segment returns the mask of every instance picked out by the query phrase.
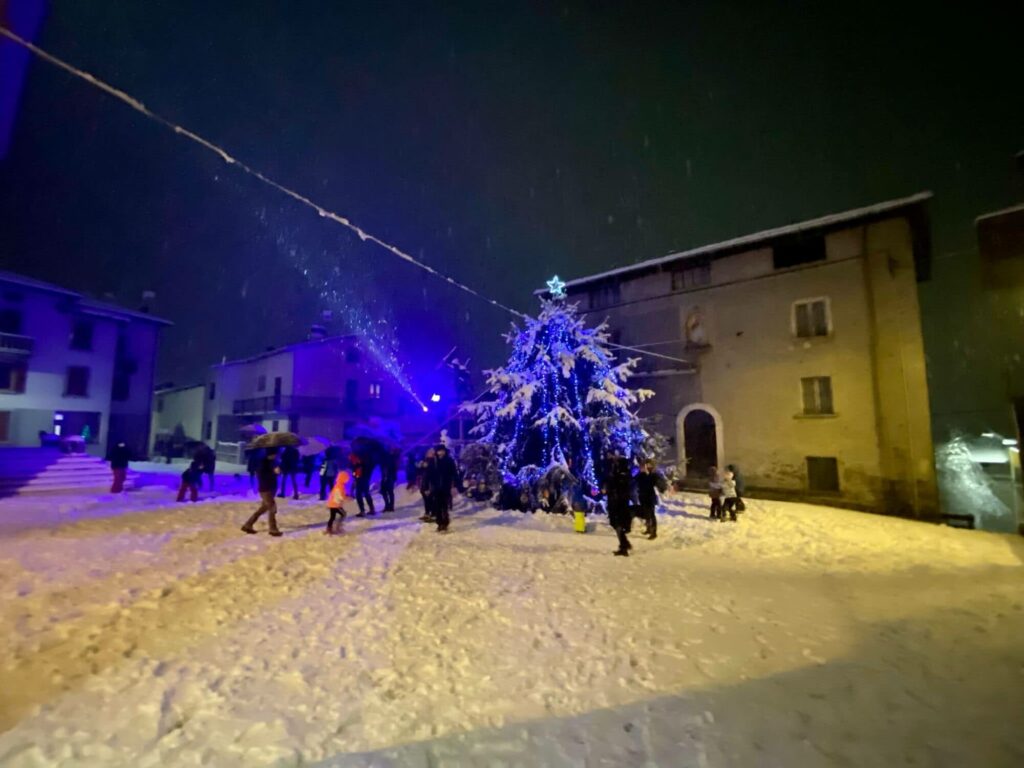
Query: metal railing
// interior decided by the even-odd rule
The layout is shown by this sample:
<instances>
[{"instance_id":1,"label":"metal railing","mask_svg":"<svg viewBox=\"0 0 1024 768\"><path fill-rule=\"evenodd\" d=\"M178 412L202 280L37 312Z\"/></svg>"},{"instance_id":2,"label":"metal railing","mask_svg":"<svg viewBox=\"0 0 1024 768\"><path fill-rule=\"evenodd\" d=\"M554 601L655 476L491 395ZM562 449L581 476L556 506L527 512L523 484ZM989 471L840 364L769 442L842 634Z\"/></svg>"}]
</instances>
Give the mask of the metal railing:
<instances>
[{"instance_id":1,"label":"metal railing","mask_svg":"<svg viewBox=\"0 0 1024 768\"><path fill-rule=\"evenodd\" d=\"M4 333L0 333L0 352L4 352L29 355L34 351L34 338L18 334Z\"/></svg>"}]
</instances>

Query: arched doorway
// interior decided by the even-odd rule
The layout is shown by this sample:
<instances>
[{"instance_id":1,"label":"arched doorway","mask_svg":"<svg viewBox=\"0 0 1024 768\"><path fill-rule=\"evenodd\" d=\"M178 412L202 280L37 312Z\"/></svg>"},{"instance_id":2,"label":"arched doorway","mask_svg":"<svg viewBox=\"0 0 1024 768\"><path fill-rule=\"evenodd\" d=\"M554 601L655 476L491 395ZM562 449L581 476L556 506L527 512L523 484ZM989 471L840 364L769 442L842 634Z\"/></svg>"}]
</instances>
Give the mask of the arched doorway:
<instances>
[{"instance_id":1,"label":"arched doorway","mask_svg":"<svg viewBox=\"0 0 1024 768\"><path fill-rule=\"evenodd\" d=\"M687 477L700 478L706 477L711 466L722 466L723 456L721 430L721 418L714 408L705 404L693 404L681 410L677 417L677 439L680 467Z\"/></svg>"}]
</instances>

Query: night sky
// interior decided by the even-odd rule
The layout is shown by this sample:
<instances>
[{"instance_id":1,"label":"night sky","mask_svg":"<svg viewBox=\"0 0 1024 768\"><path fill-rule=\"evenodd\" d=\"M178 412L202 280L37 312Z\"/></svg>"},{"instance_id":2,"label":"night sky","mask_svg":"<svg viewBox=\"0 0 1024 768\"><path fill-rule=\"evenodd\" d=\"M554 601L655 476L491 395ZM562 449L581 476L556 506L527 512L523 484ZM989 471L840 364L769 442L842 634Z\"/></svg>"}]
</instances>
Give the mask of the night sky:
<instances>
[{"instance_id":1,"label":"night sky","mask_svg":"<svg viewBox=\"0 0 1024 768\"><path fill-rule=\"evenodd\" d=\"M1020 57L1021 17L999 16L993 5L971 4L969 16L934 2L916 7L858 3L839 11L828 3L742 4L706 3L461 3L141 2L51 2L37 43L135 96L151 108L222 145L241 159L489 295L527 312L535 308L532 291L554 272L568 278L777 225L931 189L936 278L922 292L930 362L954 355L947 340L964 330L975 266L973 217L1018 200L1011 156L1024 147L1024 69ZM336 309L332 330L353 319L392 331L412 372L431 366L454 344L480 364L497 362L509 317L362 242L67 74L34 60L29 68L10 152L0 163L0 266L137 307L142 290L156 290L155 311L177 323L164 337L159 378L188 384L210 363L301 338L327 305ZM338 295L329 303L320 294L326 284Z\"/></svg>"}]
</instances>

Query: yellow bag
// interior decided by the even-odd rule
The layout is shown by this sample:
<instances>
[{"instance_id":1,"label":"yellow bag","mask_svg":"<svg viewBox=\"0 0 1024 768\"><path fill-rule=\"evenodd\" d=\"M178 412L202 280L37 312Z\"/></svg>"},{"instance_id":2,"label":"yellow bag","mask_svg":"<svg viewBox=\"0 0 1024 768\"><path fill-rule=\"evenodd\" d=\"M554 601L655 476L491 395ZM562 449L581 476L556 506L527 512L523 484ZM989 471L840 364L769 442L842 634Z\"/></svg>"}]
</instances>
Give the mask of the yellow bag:
<instances>
[{"instance_id":1,"label":"yellow bag","mask_svg":"<svg viewBox=\"0 0 1024 768\"><path fill-rule=\"evenodd\" d=\"M586 533L586 517L584 512L580 511L574 511L574 530L578 533Z\"/></svg>"}]
</instances>

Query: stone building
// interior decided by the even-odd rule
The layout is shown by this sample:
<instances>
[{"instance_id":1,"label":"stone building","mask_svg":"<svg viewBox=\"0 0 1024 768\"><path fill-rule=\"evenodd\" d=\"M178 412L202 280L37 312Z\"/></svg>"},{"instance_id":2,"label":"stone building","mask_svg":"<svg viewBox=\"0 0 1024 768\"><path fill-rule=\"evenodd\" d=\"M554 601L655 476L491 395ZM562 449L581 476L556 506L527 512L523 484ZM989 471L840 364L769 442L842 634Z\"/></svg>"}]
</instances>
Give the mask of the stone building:
<instances>
[{"instance_id":1,"label":"stone building","mask_svg":"<svg viewBox=\"0 0 1024 768\"><path fill-rule=\"evenodd\" d=\"M769 494L826 500L887 513L929 517L937 513L934 459L917 283L929 278L930 246L926 207L929 192L762 232L569 281L565 292L597 321L607 318L613 342L643 348L659 356L643 356L637 383L658 393L640 412L656 419L655 429L673 437L677 463L693 485L702 484L711 465L738 464L750 489Z\"/></svg>"}]
</instances>

